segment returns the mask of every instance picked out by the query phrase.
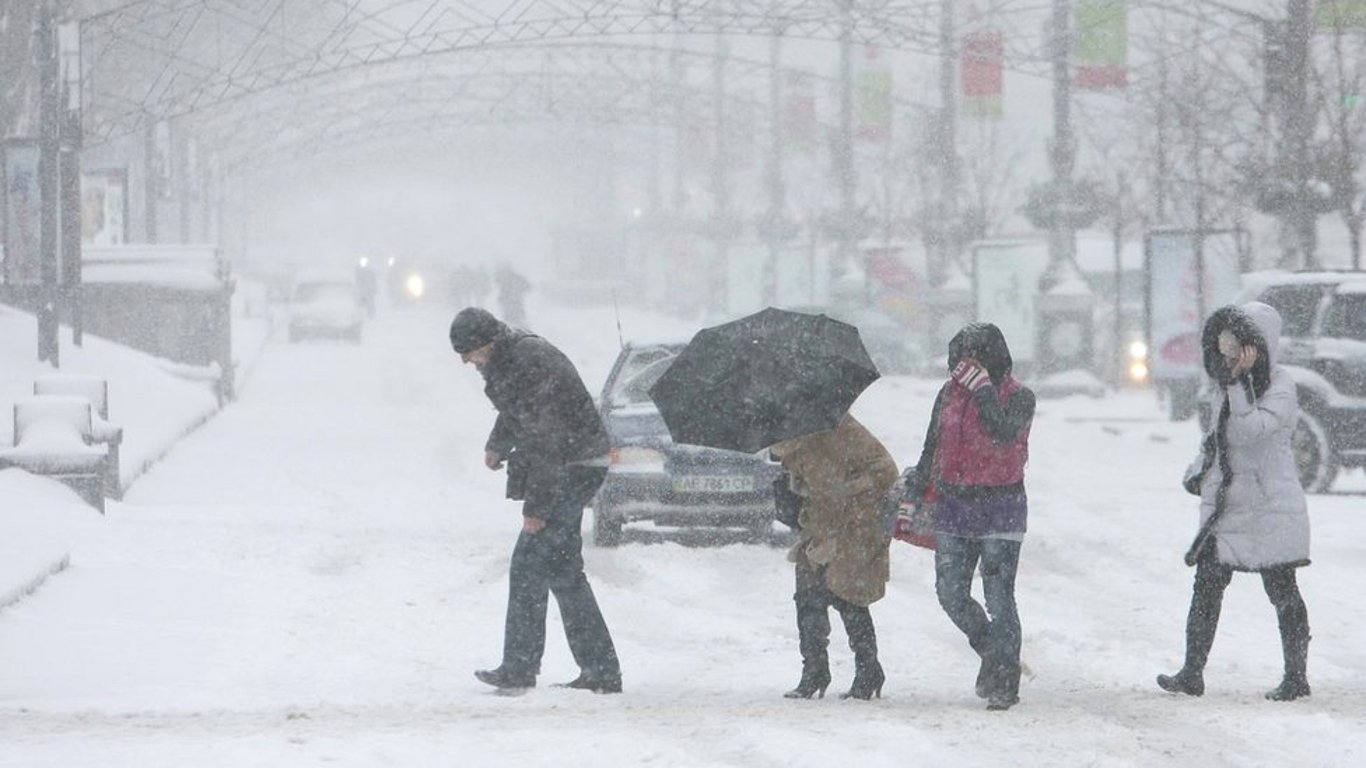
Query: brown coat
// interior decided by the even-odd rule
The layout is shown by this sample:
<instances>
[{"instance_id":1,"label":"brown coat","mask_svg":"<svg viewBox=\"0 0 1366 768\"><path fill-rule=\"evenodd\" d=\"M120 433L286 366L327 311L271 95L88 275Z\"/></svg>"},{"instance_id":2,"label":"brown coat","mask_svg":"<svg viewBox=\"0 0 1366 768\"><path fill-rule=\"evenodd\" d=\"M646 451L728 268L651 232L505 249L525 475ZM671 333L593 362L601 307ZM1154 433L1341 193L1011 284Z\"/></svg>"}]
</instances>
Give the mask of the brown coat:
<instances>
[{"instance_id":1,"label":"brown coat","mask_svg":"<svg viewBox=\"0 0 1366 768\"><path fill-rule=\"evenodd\" d=\"M889 574L888 540L879 506L899 474L894 460L884 446L853 417L847 415L835 429L795 438L772 447L792 479L793 488L804 498L800 515L800 537L788 555L791 561L815 569L825 567L826 584L835 595L854 604L866 606L883 597Z\"/></svg>"}]
</instances>

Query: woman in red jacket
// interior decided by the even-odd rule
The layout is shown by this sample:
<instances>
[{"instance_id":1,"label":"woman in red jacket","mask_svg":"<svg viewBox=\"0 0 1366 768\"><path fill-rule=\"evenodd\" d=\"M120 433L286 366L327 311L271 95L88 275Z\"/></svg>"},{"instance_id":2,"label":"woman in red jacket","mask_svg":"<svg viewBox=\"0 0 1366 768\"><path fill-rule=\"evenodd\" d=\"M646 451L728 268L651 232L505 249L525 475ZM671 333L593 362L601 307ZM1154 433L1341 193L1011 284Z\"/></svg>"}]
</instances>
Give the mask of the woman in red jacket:
<instances>
[{"instance_id":1,"label":"woman in red jacket","mask_svg":"<svg viewBox=\"0 0 1366 768\"><path fill-rule=\"evenodd\" d=\"M988 710L1007 710L1019 700L1021 629L1013 590L1021 546L1026 529L1028 506L1023 480L1035 403L1035 394L1012 376L1013 361L1002 332L994 324L974 323L959 331L950 342L948 357L950 376L936 398L921 458L907 473L907 497L920 499L932 483L939 496L935 507L936 591L941 606L981 658L975 693L988 700ZM970 596L973 572L981 570L985 607Z\"/></svg>"}]
</instances>

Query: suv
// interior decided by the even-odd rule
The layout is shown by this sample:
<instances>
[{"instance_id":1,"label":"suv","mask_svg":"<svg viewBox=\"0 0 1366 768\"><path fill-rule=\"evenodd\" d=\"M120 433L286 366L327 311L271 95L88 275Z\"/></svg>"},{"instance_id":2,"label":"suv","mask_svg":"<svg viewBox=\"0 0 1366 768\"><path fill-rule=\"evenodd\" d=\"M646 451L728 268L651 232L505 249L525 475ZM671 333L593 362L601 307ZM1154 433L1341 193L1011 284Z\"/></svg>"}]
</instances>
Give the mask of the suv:
<instances>
[{"instance_id":1,"label":"suv","mask_svg":"<svg viewBox=\"0 0 1366 768\"><path fill-rule=\"evenodd\" d=\"M599 406L611 443L609 471L592 505L594 541L600 546L615 546L621 542L624 523L643 519L670 526L743 526L760 535L770 532L775 513L772 484L780 470L763 455L674 443L661 415L647 393L686 344L682 341L626 342L606 381Z\"/></svg>"},{"instance_id":2,"label":"suv","mask_svg":"<svg viewBox=\"0 0 1366 768\"><path fill-rule=\"evenodd\" d=\"M1284 321L1278 361L1288 367L1297 384L1302 417L1292 439L1302 486L1309 492L1325 492L1333 482L1340 467L1366 467L1366 271L1305 271L1297 272L1255 272L1244 276L1245 292L1239 301L1261 301L1277 309Z\"/></svg>"}]
</instances>

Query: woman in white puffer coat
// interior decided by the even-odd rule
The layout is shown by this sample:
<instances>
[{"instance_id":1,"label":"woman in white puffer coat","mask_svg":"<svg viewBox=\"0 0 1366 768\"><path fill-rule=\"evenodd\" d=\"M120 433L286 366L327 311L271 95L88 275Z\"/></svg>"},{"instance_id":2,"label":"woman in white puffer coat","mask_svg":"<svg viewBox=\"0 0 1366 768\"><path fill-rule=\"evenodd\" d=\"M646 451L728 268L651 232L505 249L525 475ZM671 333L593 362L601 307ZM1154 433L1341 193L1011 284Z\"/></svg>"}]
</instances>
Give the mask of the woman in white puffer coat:
<instances>
[{"instance_id":1,"label":"woman in white puffer coat","mask_svg":"<svg viewBox=\"0 0 1366 768\"><path fill-rule=\"evenodd\" d=\"M1296 568L1309 564L1309 519L1291 446L1291 437L1299 416L1296 386L1287 370L1275 363L1282 322L1274 307L1256 302L1218 309L1205 324L1202 335L1205 371L1221 385L1215 404L1217 416L1183 482L1188 491L1200 496L1200 531L1186 559L1196 570L1188 620L1185 664L1176 675L1158 675L1157 682L1164 690L1198 696L1204 692L1203 670L1216 632L1224 592L1235 570L1259 573L1277 614L1284 657L1284 678L1280 685L1265 695L1280 702L1310 695L1306 672L1309 631L1307 611L1296 581Z\"/></svg>"}]
</instances>

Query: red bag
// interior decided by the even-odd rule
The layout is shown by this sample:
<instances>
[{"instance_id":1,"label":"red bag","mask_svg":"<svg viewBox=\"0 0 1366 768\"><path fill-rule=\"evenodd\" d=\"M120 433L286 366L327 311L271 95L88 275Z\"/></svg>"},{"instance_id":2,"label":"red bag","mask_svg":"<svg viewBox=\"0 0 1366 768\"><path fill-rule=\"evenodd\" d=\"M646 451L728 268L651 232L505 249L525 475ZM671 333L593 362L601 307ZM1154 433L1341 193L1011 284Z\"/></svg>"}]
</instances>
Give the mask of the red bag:
<instances>
[{"instance_id":1,"label":"red bag","mask_svg":"<svg viewBox=\"0 0 1366 768\"><path fill-rule=\"evenodd\" d=\"M901 502L893 530L893 538L906 542L915 546L935 551L936 545L933 509L938 497L937 491L932 484L919 502L905 499Z\"/></svg>"}]
</instances>

